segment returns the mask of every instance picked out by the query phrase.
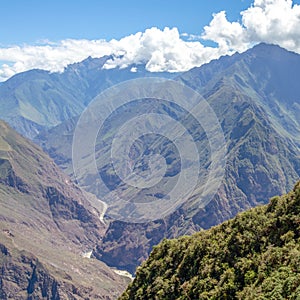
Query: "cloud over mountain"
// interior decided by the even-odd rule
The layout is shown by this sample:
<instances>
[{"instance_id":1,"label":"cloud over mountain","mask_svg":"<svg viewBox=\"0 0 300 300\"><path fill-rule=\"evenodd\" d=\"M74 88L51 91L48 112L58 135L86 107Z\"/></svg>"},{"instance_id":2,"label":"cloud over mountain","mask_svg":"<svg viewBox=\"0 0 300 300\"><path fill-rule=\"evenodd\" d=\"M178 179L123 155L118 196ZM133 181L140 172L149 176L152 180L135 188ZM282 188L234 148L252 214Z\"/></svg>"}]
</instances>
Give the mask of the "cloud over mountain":
<instances>
[{"instance_id":1,"label":"cloud over mountain","mask_svg":"<svg viewBox=\"0 0 300 300\"><path fill-rule=\"evenodd\" d=\"M215 14L210 24L204 28L204 32L202 38L216 42L220 48L224 48L230 50L242 51L256 43L263 42L277 44L290 50L295 52L300 53L300 5L294 4L292 0L255 0L252 6L240 13L242 17L241 22L229 22L224 11Z\"/></svg>"},{"instance_id":2,"label":"cloud over mountain","mask_svg":"<svg viewBox=\"0 0 300 300\"><path fill-rule=\"evenodd\" d=\"M294 4L292 0L254 0L253 4L241 13L241 20L231 22L227 19L225 10L214 14L211 22L200 33L200 38L184 33L180 34L177 28L165 28L161 30L155 27L125 37L119 40L106 41L102 39L96 40L80 40L68 39L55 43L47 41L37 45L14 46L7 48L0 48L0 81L5 80L17 73L35 68L43 69L55 72L63 70L68 64L80 61L88 56L99 57L106 55L114 55L116 58L105 65L106 68L125 67L133 63L145 63L148 71L185 71L195 66L199 66L222 55L245 50L254 44L260 42L274 43L293 51L300 53L300 5ZM206 46L205 39L216 43L217 47Z\"/></svg>"}]
</instances>

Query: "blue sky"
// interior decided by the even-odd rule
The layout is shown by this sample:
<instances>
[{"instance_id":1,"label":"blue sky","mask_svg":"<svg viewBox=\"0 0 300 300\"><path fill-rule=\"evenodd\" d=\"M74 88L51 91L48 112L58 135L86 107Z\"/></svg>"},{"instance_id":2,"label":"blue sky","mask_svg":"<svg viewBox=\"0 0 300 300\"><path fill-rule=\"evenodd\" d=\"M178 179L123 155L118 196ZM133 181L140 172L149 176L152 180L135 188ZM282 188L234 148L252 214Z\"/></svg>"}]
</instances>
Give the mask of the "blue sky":
<instances>
[{"instance_id":1,"label":"blue sky","mask_svg":"<svg viewBox=\"0 0 300 300\"><path fill-rule=\"evenodd\" d=\"M149 71L183 72L193 67L199 66L223 55L230 55L236 52L242 52L261 42L276 44L300 54L300 0L213 0L209 1L199 0L129 0L125 1L67 0L0 0L1 7L0 26L0 81L5 81L17 73L36 68L43 69L53 72L61 72L69 64L81 61L89 56L96 57L111 55L122 58L107 62L105 68L125 67L131 64L143 63Z\"/></svg>"},{"instance_id":2,"label":"blue sky","mask_svg":"<svg viewBox=\"0 0 300 300\"><path fill-rule=\"evenodd\" d=\"M204 26L211 21L213 13L225 10L229 20L237 20L240 16L240 11L248 7L252 1L248 0L213 0L209 1L199 0L151 0L147 1L141 0L113 0L109 1L83 0L68 1L58 0L45 1L37 0L2 0L0 24L1 31L0 46L8 46L13 44L30 43L38 42L45 39L56 41L67 38L104 39L120 38L155 26L161 29L165 27L177 27L179 31L200 35Z\"/></svg>"}]
</instances>

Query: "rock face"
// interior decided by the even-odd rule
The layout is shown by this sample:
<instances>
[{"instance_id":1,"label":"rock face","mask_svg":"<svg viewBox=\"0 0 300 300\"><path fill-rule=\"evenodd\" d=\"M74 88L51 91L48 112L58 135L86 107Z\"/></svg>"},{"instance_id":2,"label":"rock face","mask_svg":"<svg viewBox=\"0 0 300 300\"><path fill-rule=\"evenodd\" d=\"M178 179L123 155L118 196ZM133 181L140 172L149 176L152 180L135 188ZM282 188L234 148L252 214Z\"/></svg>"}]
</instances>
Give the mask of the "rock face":
<instances>
[{"instance_id":1,"label":"rock face","mask_svg":"<svg viewBox=\"0 0 300 300\"><path fill-rule=\"evenodd\" d=\"M290 193L281 197L273 197L268 205L258 207L238 215L233 219L213 228L198 233L192 236L171 240L165 240L154 248L149 258L142 266L137 269L136 277L125 292L119 299L125 300L144 299L285 299L297 299L300 294L299 268L300 248L300 182Z\"/></svg>"},{"instance_id":2,"label":"rock face","mask_svg":"<svg viewBox=\"0 0 300 300\"><path fill-rule=\"evenodd\" d=\"M3 244L0 244L1 252L1 259L2 263L1 270L1 289L0 293L1 299L45 299L43 298L52 299L60 299L64 298L67 299L75 296L83 296L79 289L77 289L69 282L64 283L51 276L49 272L38 260L35 256L24 251L12 256L10 251L16 251L16 249L12 249L8 250ZM75 291L72 296L71 290Z\"/></svg>"},{"instance_id":3,"label":"rock face","mask_svg":"<svg viewBox=\"0 0 300 300\"><path fill-rule=\"evenodd\" d=\"M91 195L83 192L72 182L69 177L63 174L50 158L39 148L16 133L5 123L0 120L0 269L0 299L114 299L118 296L128 283L127 279L118 275L105 264L93 258L85 258L84 253L92 251L103 237L106 227L100 219L101 211L101 203Z\"/></svg>"}]
</instances>

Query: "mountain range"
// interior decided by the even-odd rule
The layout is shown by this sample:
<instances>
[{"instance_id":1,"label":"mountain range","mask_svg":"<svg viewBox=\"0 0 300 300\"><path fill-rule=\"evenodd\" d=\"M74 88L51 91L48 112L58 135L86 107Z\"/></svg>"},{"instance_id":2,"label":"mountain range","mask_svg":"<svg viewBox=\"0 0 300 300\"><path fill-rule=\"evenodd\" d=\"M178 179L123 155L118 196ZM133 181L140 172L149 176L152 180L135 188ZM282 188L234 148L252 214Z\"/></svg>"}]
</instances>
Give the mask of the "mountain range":
<instances>
[{"instance_id":1,"label":"mountain range","mask_svg":"<svg viewBox=\"0 0 300 300\"><path fill-rule=\"evenodd\" d=\"M161 220L143 224L134 224L117 221L111 222L105 235L97 249L98 257L110 265L133 272L140 262L146 258L152 247L165 237L171 238L209 228L232 217L241 211L265 203L270 197L287 192L299 178L300 172L299 147L300 128L299 111L299 89L296 78L299 76L300 56L274 45L260 44L244 53L226 56L178 76L176 80L198 91L206 100L214 110L222 127L227 145L227 161L224 180L212 201L205 207L197 207L192 200L185 203L172 214ZM72 145L73 131L78 119L74 118L38 135L35 139L43 148L68 175L73 176L72 161ZM110 137L118 126L125 121L125 114L121 114L121 118L115 121L111 120ZM108 154L103 149L95 155L100 162ZM204 152L200 159L203 165L209 165L209 160ZM95 180L89 179L91 184L86 183L87 188L93 192ZM203 136L203 132L199 126L193 134ZM200 147L207 148L205 141L200 141ZM105 140L102 144L109 144L109 140ZM144 107L148 113L150 108ZM174 109L170 112L174 115Z\"/></svg>"},{"instance_id":2,"label":"mountain range","mask_svg":"<svg viewBox=\"0 0 300 300\"><path fill-rule=\"evenodd\" d=\"M286 193L300 177L300 88L296 79L300 77L300 55L288 51L275 45L259 44L245 52L223 57L182 74L154 74L146 71L142 65L119 69L103 70L102 66L109 57L95 59L89 58L82 62L67 67L63 73L51 73L39 70L34 70L17 75L0 85L0 118L4 119L21 134L30 138L52 157L53 162L37 147L14 133L11 143L3 142L1 170L1 182L5 189L0 201L9 207L3 214L3 219L13 211L9 205L22 211L17 213L17 220L23 219L18 215L25 210L22 205L27 203L31 218L24 223L31 224L32 214L43 212L50 217L51 222L43 215L39 217L42 221L29 231L34 236L39 227L50 222L64 239L70 239L70 248L85 252L92 251L92 264L100 264L110 274L109 289L114 281L119 283L118 289L109 291L114 295L124 287L126 280L116 275L108 266L128 271L133 274L138 266L147 258L152 248L166 238L175 238L208 229L233 217L244 210L267 203L269 198ZM168 215L155 221L140 223L118 221L104 216L104 205L92 196L98 188L93 177L83 174L82 179L88 192L84 192L75 185L72 163L72 145L74 130L81 113L91 100L106 88L129 79L158 75L175 80L199 92L214 111L222 128L226 143L226 163L223 180L212 200L204 207L198 205L202 185L196 185L194 196ZM153 112L153 101L148 98L142 106L133 105L125 108L104 127L104 139L97 139L95 156L99 165L103 165L110 153L110 144L114 133L131 117L140 110L147 113ZM201 171L204 175L212 162L205 133L191 118L185 122L196 141L199 148L204 150L200 152ZM13 216L3 228L4 253L11 253L16 245L31 245L24 249L44 262L46 270L49 263L44 255L40 257L32 249L38 238L31 244L26 239L11 241L10 231ZM177 179L179 164L171 144L164 141L162 153L168 163L168 173L165 177ZM14 139L20 140L32 150L25 155L19 150L23 164L15 170L14 165L19 159L7 159ZM156 108L159 113L178 119L182 111L163 102ZM112 189L120 184L118 180L107 163L100 172ZM136 144L136 153L147 153L147 145ZM17 252L15 256L11 255L10 261L21 261ZM137 272L136 288L140 289L141 281ZM53 206L49 204L63 198L67 200ZM74 285L80 285L81 279L74 279ZM139 194L140 201L145 201L145 194ZM12 132L4 122L2 126L7 131ZM51 241L47 242L45 248L51 249ZM65 175L55 166L54 162L63 170ZM81 269L81 261L75 268ZM17 236L18 229L11 233ZM153 195L158 199L162 195ZM54 194L54 200L49 200ZM29 202L22 201L23 197Z\"/></svg>"},{"instance_id":3,"label":"mountain range","mask_svg":"<svg viewBox=\"0 0 300 300\"><path fill-rule=\"evenodd\" d=\"M70 65L61 73L51 73L47 71L37 69L17 74L2 84L0 86L0 106L1 104L0 118L6 121L19 132L26 137L33 138L42 131L53 127L70 118L80 115L89 102L102 91L111 86L123 81L141 77L154 76L173 77L174 75L170 73L152 73L147 71L143 65L130 65L129 67L121 69L102 69L107 60L112 59L111 55L100 58L93 58L89 57L81 62Z\"/></svg>"}]
</instances>

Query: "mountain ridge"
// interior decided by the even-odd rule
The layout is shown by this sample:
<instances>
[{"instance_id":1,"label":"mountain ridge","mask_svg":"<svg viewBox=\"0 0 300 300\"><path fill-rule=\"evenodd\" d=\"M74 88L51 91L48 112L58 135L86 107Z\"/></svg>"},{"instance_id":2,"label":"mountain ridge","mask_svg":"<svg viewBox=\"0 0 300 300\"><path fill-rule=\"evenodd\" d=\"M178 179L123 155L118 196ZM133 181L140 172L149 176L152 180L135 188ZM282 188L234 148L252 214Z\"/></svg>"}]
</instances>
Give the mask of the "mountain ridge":
<instances>
[{"instance_id":1,"label":"mountain ridge","mask_svg":"<svg viewBox=\"0 0 300 300\"><path fill-rule=\"evenodd\" d=\"M0 291L1 299L39 299L47 296L53 299L116 299L128 282L126 278L118 275L105 264L94 258L85 258L84 253L92 251L103 235L107 227L101 220L103 205L93 205L95 197L79 189L70 179L67 175L63 174L50 158L37 146L24 138L14 131L4 122L0 120L0 264L1 268L0 281Z\"/></svg>"},{"instance_id":2,"label":"mountain ridge","mask_svg":"<svg viewBox=\"0 0 300 300\"><path fill-rule=\"evenodd\" d=\"M176 75L166 72L156 73L152 73L146 70L144 65L131 65L126 68L108 69L104 69L105 62L113 57L105 56L100 58L93 58L89 57L81 62L72 64L65 68L62 73L51 73L48 71L36 69L17 74L0 85L0 105L2 109L0 113L0 118L5 120L20 133L29 138L33 138L44 129L48 129L59 124L64 121L79 115L90 101L102 91L107 88L122 81L142 77L152 76L167 77L172 77ZM134 66L136 72L131 72Z\"/></svg>"},{"instance_id":3,"label":"mountain ridge","mask_svg":"<svg viewBox=\"0 0 300 300\"><path fill-rule=\"evenodd\" d=\"M300 65L300 55L275 45L261 43L241 54L236 53L232 56L226 56L214 61L199 68L195 68L181 76L180 79L189 86L201 92L206 99L211 91L216 89L215 82L209 83L213 76L213 73L217 73L216 77L219 84L224 80L230 80L243 92L257 101L259 105L263 107L268 115L272 116L272 120L274 124L280 131L284 131L292 139L296 139L298 145L300 140L299 123L299 118L297 118L299 97L300 90L296 79ZM192 82L188 81L188 76L192 76L198 80ZM285 80L291 76L290 80Z\"/></svg>"}]
</instances>

